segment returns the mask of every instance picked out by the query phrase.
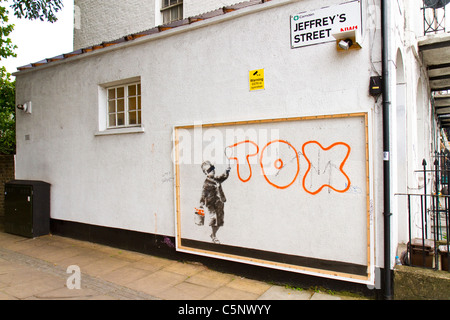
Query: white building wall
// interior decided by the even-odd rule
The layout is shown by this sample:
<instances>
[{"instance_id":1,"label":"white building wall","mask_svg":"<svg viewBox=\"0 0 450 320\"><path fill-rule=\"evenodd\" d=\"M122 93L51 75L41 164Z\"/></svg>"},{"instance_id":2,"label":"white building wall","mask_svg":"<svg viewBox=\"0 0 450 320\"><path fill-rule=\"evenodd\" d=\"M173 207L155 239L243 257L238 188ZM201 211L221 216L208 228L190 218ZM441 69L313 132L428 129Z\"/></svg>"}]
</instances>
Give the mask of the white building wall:
<instances>
[{"instance_id":1,"label":"white building wall","mask_svg":"<svg viewBox=\"0 0 450 320\"><path fill-rule=\"evenodd\" d=\"M175 236L172 136L174 126L189 124L364 112L370 113L370 146L373 200L370 204L371 217L374 228L375 264L383 267L383 205L382 112L381 99L376 100L368 94L369 77L381 71L380 14L378 1L362 1L364 30L361 50L337 52L335 42L294 49L290 48L290 15L325 5L316 1L279 1L263 4L269 10L261 10L258 6L162 33L155 37L141 38L133 42L99 50L81 56L16 74L18 102L33 101L33 114L17 114L17 143L16 178L21 179L37 179L52 183L51 215L53 219L65 220L171 236ZM407 188L417 188L419 182L411 172L430 144L430 138L416 128L429 120L426 88L420 82L420 63L410 47L404 47L404 34L397 32L403 23L404 17L394 14L390 66L395 75L397 51L400 47L406 72L405 76L407 117L408 147ZM140 76L142 85L143 133L99 136L99 93L102 84ZM265 90L250 93L248 86L248 71L264 67L266 76ZM423 102L415 101L419 90L423 90ZM392 174L396 176L404 168L392 167ZM396 91L396 79L392 79L391 89ZM342 3L336 1L326 1L327 6ZM393 238L398 239L398 232L395 228ZM186 0L186 8L195 11Z\"/></svg>"},{"instance_id":2,"label":"white building wall","mask_svg":"<svg viewBox=\"0 0 450 320\"><path fill-rule=\"evenodd\" d=\"M102 43L102 42L115 40L121 37L149 29L162 24L162 17L161 10L162 0L129 0L125 1L117 0L74 0L74 48L75 50ZM238 0L210 0L206 1L190 0L185 0L183 4L184 14L184 18L193 16L211 11L225 6L243 2Z\"/></svg>"},{"instance_id":3,"label":"white building wall","mask_svg":"<svg viewBox=\"0 0 450 320\"><path fill-rule=\"evenodd\" d=\"M277 6L272 2L273 9L247 15L234 19L240 12L230 13L222 17L221 23L206 23L205 27L198 28L199 24L186 27L187 32L166 31L166 36L156 41L141 41L140 45L101 50L61 63L55 63L47 67L17 74L18 100L33 100L33 115L18 114L18 137L17 178L48 180L52 183L52 218L109 226L174 236L173 197L172 130L174 125L240 120L368 111L373 107L373 99L368 95L369 63L369 51L364 49L343 54L337 51L334 43L295 49L290 48L289 15L314 5L314 1L290 3L282 0L288 5ZM108 136L95 136L98 130L99 84L141 76L143 97L143 125L146 133ZM266 90L259 92L248 92L248 71L258 68L266 69ZM366 36L365 49L370 47ZM255 33L247 30L261 30Z\"/></svg>"},{"instance_id":4,"label":"white building wall","mask_svg":"<svg viewBox=\"0 0 450 320\"><path fill-rule=\"evenodd\" d=\"M417 172L423 169L422 162L425 158L429 170L434 160L432 156L435 149L439 147L436 137L437 132L430 103L430 95L426 80L427 74L423 67L417 45L417 39L423 36L423 24L422 1L398 1L391 4L391 33L390 52L391 90L392 98L390 112L391 136L391 186L393 194L392 199L392 243L391 252L397 252L397 243L407 243L409 239L407 197L403 194L408 193L412 194L423 193L424 182L423 175ZM420 215L420 200L413 197L411 202L412 224L412 238L420 233L419 219ZM431 180L427 180L428 186L432 185ZM430 174L427 179L431 178Z\"/></svg>"}]
</instances>

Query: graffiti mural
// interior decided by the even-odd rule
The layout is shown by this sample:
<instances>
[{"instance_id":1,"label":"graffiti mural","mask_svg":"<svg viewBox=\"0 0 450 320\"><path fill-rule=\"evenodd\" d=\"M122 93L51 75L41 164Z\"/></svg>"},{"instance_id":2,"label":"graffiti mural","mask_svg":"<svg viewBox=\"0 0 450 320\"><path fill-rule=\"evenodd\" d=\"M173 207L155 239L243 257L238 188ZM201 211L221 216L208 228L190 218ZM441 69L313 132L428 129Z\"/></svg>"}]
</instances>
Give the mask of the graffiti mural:
<instances>
[{"instance_id":1,"label":"graffiti mural","mask_svg":"<svg viewBox=\"0 0 450 320\"><path fill-rule=\"evenodd\" d=\"M224 224L224 207L226 200L226 198L222 188L222 183L229 177L230 167L220 176L216 176L215 172L215 168L210 161L205 161L201 166L203 172L206 176L203 186L200 202L200 210L207 210L209 217L209 225L211 228L211 240L215 243L221 243L217 237L217 232Z\"/></svg>"},{"instance_id":2,"label":"graffiti mural","mask_svg":"<svg viewBox=\"0 0 450 320\"><path fill-rule=\"evenodd\" d=\"M316 141L309 141L303 145L301 155L304 156L308 164L308 168L303 178L303 189L310 194L314 195L322 191L323 188L327 187L331 190L342 193L348 191L351 185L351 181L345 172L343 167L351 152L351 147L347 144L343 142L337 142L326 148ZM291 186L297 178L300 172L299 152L288 142L283 140L276 140L268 143L262 150L259 160L263 176L269 184L278 189L285 189ZM245 183L251 179L252 175L252 167L248 158L258 156L259 151L259 147L255 142L247 140L240 142L228 147L225 151L227 155L227 149L230 150L244 144L251 144L255 147L256 152L245 154L245 164L242 156L240 160L237 156L227 156L229 160L236 160L237 173L239 180ZM310 144L314 144L320 147L323 152L328 151L339 146L344 146L347 150L344 159L340 162L339 167L331 160L325 163L323 168L320 167L321 159L321 153L315 154L305 152L305 148ZM286 159L278 158L266 161L265 156L268 148L276 148L278 149L284 146L290 150L291 156L288 155ZM340 190L331 185L332 169L337 169L346 177L345 188ZM306 186L306 180L314 175L319 176L329 176L329 182L321 185L315 190L311 190L311 188ZM278 177L283 174L292 177L287 179L287 183L283 184L273 181L281 178ZM294 162L293 169L290 174L286 174L286 168ZM240 171L248 171L246 178L242 178L243 173ZM314 156L316 160L312 163ZM280 154L279 150L276 154Z\"/></svg>"},{"instance_id":3,"label":"graffiti mural","mask_svg":"<svg viewBox=\"0 0 450 320\"><path fill-rule=\"evenodd\" d=\"M249 159L251 157L257 156L259 152L259 148L257 144L249 140L245 140L247 141L243 141L233 144L235 145L228 146L225 150L225 155L229 161L236 161L237 173L239 180L243 182L247 182L251 179L252 175L252 168ZM246 152L248 146L254 147L250 153ZM243 171L247 171L244 175ZM242 148L243 151L239 150Z\"/></svg>"},{"instance_id":4,"label":"graffiti mural","mask_svg":"<svg viewBox=\"0 0 450 320\"><path fill-rule=\"evenodd\" d=\"M305 191L313 195L316 195L326 187L336 192L342 193L346 192L350 189L351 185L350 179L344 170L345 164L350 155L351 149L349 145L343 142L337 142L325 148L317 141L309 141L303 145L302 150L304 156L308 163L308 168L303 178L303 187ZM345 157L340 161L334 162L333 159L323 161L322 156L326 151L331 151L342 146L346 149ZM317 176L323 176L328 177L328 182L322 184L314 189L311 188L312 182L310 187L305 186L309 176L313 176L315 174ZM345 187L340 189L333 186L332 177L335 169L338 169L341 174L345 177ZM304 150L311 146L316 146L320 149L317 154L313 153L308 153ZM316 155L316 160L314 164L312 159Z\"/></svg>"},{"instance_id":5,"label":"graffiti mural","mask_svg":"<svg viewBox=\"0 0 450 320\"><path fill-rule=\"evenodd\" d=\"M177 242L177 250L284 269L330 277L337 276L366 281L370 278L369 267L371 259L370 226L368 159L368 128L367 113L313 118L300 118L186 126L175 128L174 142Z\"/></svg>"}]
</instances>

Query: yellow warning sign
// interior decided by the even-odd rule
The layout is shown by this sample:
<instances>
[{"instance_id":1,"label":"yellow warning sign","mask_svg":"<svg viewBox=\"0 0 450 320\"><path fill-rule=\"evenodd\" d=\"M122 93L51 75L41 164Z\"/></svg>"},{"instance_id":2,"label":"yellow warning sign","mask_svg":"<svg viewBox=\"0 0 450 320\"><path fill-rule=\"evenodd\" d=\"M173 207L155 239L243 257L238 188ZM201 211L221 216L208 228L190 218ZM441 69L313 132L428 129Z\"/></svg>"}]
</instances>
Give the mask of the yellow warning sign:
<instances>
[{"instance_id":1,"label":"yellow warning sign","mask_svg":"<svg viewBox=\"0 0 450 320\"><path fill-rule=\"evenodd\" d=\"M249 81L250 91L265 89L264 78L264 69L260 69L256 70L253 70L249 72Z\"/></svg>"}]
</instances>

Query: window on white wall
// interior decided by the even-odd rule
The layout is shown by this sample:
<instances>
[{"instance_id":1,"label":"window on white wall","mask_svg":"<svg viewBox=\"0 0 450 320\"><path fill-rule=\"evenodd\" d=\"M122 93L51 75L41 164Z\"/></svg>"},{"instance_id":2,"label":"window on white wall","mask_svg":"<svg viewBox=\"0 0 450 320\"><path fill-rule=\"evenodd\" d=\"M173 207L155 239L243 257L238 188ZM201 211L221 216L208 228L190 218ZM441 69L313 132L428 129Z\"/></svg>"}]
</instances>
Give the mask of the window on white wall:
<instances>
[{"instance_id":1,"label":"window on white wall","mask_svg":"<svg viewBox=\"0 0 450 320\"><path fill-rule=\"evenodd\" d=\"M112 87L107 87L107 108L108 112L107 117L107 128L109 129L129 127L140 126L142 122L141 115L141 86L140 81Z\"/></svg>"},{"instance_id":2,"label":"window on white wall","mask_svg":"<svg viewBox=\"0 0 450 320\"><path fill-rule=\"evenodd\" d=\"M163 17L163 24L165 24L174 21L183 19L183 0L161 0L162 2L161 12Z\"/></svg>"}]
</instances>

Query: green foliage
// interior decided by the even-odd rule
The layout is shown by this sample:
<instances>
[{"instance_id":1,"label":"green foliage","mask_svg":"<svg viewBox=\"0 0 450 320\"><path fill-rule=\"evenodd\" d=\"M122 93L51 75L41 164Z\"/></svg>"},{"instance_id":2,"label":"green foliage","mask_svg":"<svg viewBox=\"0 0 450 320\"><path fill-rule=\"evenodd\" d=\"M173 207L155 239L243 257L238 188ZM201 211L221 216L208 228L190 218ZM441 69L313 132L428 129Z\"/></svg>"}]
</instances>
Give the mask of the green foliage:
<instances>
[{"instance_id":1,"label":"green foliage","mask_svg":"<svg viewBox=\"0 0 450 320\"><path fill-rule=\"evenodd\" d=\"M52 23L58 20L57 19L55 14L63 8L62 0L13 0L11 7L14 11L14 14L19 18L23 17L30 20L40 19L42 21L46 20Z\"/></svg>"},{"instance_id":2,"label":"green foliage","mask_svg":"<svg viewBox=\"0 0 450 320\"><path fill-rule=\"evenodd\" d=\"M8 11L4 6L0 5L0 59L10 57L15 57L16 55L13 50L17 47L13 45L11 39L8 37L13 30L14 26L13 24L8 24L9 19L8 18ZM3 0L0 0L0 4Z\"/></svg>"},{"instance_id":3,"label":"green foliage","mask_svg":"<svg viewBox=\"0 0 450 320\"><path fill-rule=\"evenodd\" d=\"M15 128L15 81L11 81L10 75L3 66L0 70L0 154L15 154L16 149ZM12 0L11 7L18 18L24 18L30 20L34 20L38 19L42 21L46 20L52 23L57 21L56 13L63 8L62 0ZM0 0L0 58L16 57L14 50L17 48L9 37L14 28L14 24L9 24L8 11L5 4L8 0Z\"/></svg>"},{"instance_id":4,"label":"green foliage","mask_svg":"<svg viewBox=\"0 0 450 320\"><path fill-rule=\"evenodd\" d=\"M25 18L30 20L34 20L38 19L42 21L46 20L52 23L57 21L56 13L63 8L62 0L12 0L11 8L13 9L14 15L20 18ZM17 47L12 42L8 35L14 30L14 25L7 22L9 21L8 14L9 12L5 6L6 0L0 0L0 58L16 57L14 51Z\"/></svg>"},{"instance_id":5,"label":"green foliage","mask_svg":"<svg viewBox=\"0 0 450 320\"><path fill-rule=\"evenodd\" d=\"M15 116L15 81L11 81L9 72L8 74L3 66L0 69L0 140L0 154L15 154L16 148Z\"/></svg>"}]
</instances>

